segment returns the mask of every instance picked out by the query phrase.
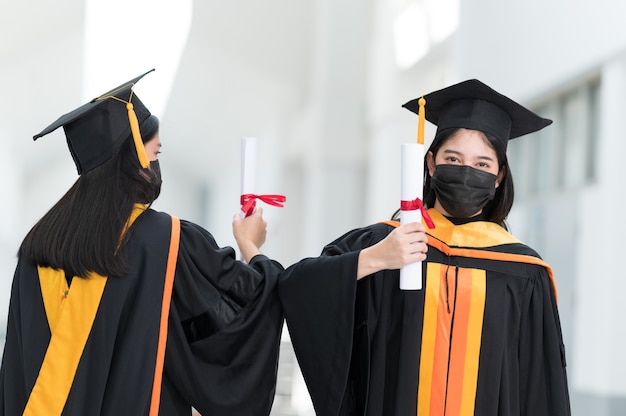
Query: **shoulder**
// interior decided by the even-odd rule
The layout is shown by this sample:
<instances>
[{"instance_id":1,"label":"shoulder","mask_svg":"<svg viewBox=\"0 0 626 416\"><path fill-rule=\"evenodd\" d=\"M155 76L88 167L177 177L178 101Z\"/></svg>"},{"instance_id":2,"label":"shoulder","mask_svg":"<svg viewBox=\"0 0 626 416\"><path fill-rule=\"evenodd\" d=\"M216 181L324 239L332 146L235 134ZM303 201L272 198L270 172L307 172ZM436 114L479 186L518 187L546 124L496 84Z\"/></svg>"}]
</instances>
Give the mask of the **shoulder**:
<instances>
[{"instance_id":1,"label":"shoulder","mask_svg":"<svg viewBox=\"0 0 626 416\"><path fill-rule=\"evenodd\" d=\"M542 259L538 252L531 247L521 242L516 243L503 245L502 247L513 254L518 254L537 258L538 259ZM493 248L497 250L497 247Z\"/></svg>"},{"instance_id":2,"label":"shoulder","mask_svg":"<svg viewBox=\"0 0 626 416\"><path fill-rule=\"evenodd\" d=\"M138 228L149 229L149 230L162 229L171 230L172 218L177 218L180 222L181 235L201 235L212 238L212 235L205 229L199 225L187 220L182 219L164 212L156 211L152 209L148 209L138 218L137 223Z\"/></svg>"},{"instance_id":3,"label":"shoulder","mask_svg":"<svg viewBox=\"0 0 626 416\"><path fill-rule=\"evenodd\" d=\"M363 238L363 237L370 238L375 240L384 238L388 234L395 228L390 225L383 223L376 223L367 226L353 229L345 233L341 236L334 240L331 244L344 240L348 239Z\"/></svg>"},{"instance_id":4,"label":"shoulder","mask_svg":"<svg viewBox=\"0 0 626 416\"><path fill-rule=\"evenodd\" d=\"M491 249L494 251L500 251L513 254L532 257L541 260L541 257L537 251L517 238L507 230L499 225L492 223L487 223L492 231L490 234L491 240L489 240L492 245Z\"/></svg>"},{"instance_id":5,"label":"shoulder","mask_svg":"<svg viewBox=\"0 0 626 416\"><path fill-rule=\"evenodd\" d=\"M386 223L376 223L367 226L353 229L345 233L325 246L324 251L325 254L329 254L333 251L338 250L342 252L358 250L368 247L384 239L395 227Z\"/></svg>"},{"instance_id":6,"label":"shoulder","mask_svg":"<svg viewBox=\"0 0 626 416\"><path fill-rule=\"evenodd\" d=\"M152 247L158 244L169 242L172 226L171 216L149 209L139 215L128 231L129 241L132 244L146 245Z\"/></svg>"},{"instance_id":7,"label":"shoulder","mask_svg":"<svg viewBox=\"0 0 626 416\"><path fill-rule=\"evenodd\" d=\"M150 247L171 242L173 218L178 218L167 213L148 209L138 217L130 231L131 235L130 240L137 244ZM204 228L190 221L179 219L180 227L179 241L180 247L193 248L200 250L206 250L207 248L216 249L217 245L212 235Z\"/></svg>"},{"instance_id":8,"label":"shoulder","mask_svg":"<svg viewBox=\"0 0 626 416\"><path fill-rule=\"evenodd\" d=\"M152 209L148 209L139 216L135 222L136 227L139 228L170 227L172 222L172 218L169 214L162 212L156 211Z\"/></svg>"}]
</instances>

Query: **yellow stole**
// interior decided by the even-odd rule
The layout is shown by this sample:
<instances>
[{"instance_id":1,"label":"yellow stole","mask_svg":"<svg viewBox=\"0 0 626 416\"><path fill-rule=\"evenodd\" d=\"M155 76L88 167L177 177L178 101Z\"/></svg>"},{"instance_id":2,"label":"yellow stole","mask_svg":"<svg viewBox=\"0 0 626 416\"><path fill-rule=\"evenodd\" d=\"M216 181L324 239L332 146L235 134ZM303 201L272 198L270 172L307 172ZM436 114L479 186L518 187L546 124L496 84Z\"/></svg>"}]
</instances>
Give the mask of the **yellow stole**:
<instances>
[{"instance_id":1,"label":"yellow stole","mask_svg":"<svg viewBox=\"0 0 626 416\"><path fill-rule=\"evenodd\" d=\"M64 271L38 266L38 271L42 296L51 334L51 339L36 381L23 413L24 416L49 415L61 415L73 382L78 365L93 324L108 278L91 271L86 278L74 278L69 288ZM153 389L158 389L159 396L165 344L167 336L167 321L178 249L180 226L179 220L172 216L172 230L161 316L161 323ZM147 207L136 204L125 228L124 232ZM151 410L150 415L158 413L158 399L152 398L152 406L156 406L156 413Z\"/></svg>"}]
</instances>

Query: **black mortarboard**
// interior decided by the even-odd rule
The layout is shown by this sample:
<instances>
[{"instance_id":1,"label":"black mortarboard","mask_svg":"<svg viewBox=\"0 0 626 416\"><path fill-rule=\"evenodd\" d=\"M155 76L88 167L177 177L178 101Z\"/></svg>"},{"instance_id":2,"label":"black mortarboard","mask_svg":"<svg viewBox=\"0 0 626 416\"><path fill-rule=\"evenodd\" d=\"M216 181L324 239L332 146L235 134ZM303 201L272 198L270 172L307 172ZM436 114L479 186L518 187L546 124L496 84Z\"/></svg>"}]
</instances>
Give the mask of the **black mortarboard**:
<instances>
[{"instance_id":1,"label":"black mortarboard","mask_svg":"<svg viewBox=\"0 0 626 416\"><path fill-rule=\"evenodd\" d=\"M139 124L150 116L150 113L131 88L144 76L155 70L153 69L96 98L80 107L62 116L40 133L34 136L35 140L63 126L67 140L68 147L75 163L79 174L87 172L103 163L113 156L126 139L132 135L141 166L145 168L150 165L140 136Z\"/></svg>"},{"instance_id":2,"label":"black mortarboard","mask_svg":"<svg viewBox=\"0 0 626 416\"><path fill-rule=\"evenodd\" d=\"M506 150L508 140L537 131L551 124L552 120L543 118L507 97L499 93L480 81L471 79L428 94L419 99L411 100L402 106L419 115L420 100L425 98L425 119L437 126L437 132L449 128L465 128L483 131L494 136L503 143Z\"/></svg>"}]
</instances>

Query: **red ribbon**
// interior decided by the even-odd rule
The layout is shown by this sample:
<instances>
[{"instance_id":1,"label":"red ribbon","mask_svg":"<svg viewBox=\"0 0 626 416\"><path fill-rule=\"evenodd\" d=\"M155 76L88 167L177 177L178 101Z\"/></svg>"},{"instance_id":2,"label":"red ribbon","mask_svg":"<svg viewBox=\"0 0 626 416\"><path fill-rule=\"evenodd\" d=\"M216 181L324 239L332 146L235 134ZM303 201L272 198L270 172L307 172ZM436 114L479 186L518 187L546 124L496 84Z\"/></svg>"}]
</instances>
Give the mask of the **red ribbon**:
<instances>
[{"instance_id":1,"label":"red ribbon","mask_svg":"<svg viewBox=\"0 0 626 416\"><path fill-rule=\"evenodd\" d=\"M401 205L400 207L401 211L411 211L420 210L423 218L427 226L431 229L435 228L435 225L419 197L414 200L407 201L403 200L401 201Z\"/></svg>"},{"instance_id":2,"label":"red ribbon","mask_svg":"<svg viewBox=\"0 0 626 416\"><path fill-rule=\"evenodd\" d=\"M278 207L284 207L283 202L286 202L286 197L282 195L273 194L261 195L249 194L241 195L240 202L242 206L241 211L244 212L246 217L251 215L256 205L256 198L270 205Z\"/></svg>"}]
</instances>

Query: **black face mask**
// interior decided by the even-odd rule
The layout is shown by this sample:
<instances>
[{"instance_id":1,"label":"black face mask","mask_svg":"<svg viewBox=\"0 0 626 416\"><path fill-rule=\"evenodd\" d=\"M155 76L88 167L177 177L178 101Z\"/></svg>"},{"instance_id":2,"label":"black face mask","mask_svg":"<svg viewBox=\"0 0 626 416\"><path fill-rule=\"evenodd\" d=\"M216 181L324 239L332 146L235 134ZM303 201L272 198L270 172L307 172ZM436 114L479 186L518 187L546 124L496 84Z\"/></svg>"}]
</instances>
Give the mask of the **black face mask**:
<instances>
[{"instance_id":1,"label":"black face mask","mask_svg":"<svg viewBox=\"0 0 626 416\"><path fill-rule=\"evenodd\" d=\"M440 164L435 167L435 171L431 179L431 187L442 206L452 217L459 218L467 218L479 212L488 202L494 198L496 189L495 184L497 176L487 172L467 166L444 164Z\"/></svg>"},{"instance_id":2,"label":"black face mask","mask_svg":"<svg viewBox=\"0 0 626 416\"><path fill-rule=\"evenodd\" d=\"M151 161L150 162L150 168L154 173L158 179L160 185L162 181L161 177L161 173L160 166L158 158L157 160Z\"/></svg>"},{"instance_id":3,"label":"black face mask","mask_svg":"<svg viewBox=\"0 0 626 416\"><path fill-rule=\"evenodd\" d=\"M150 168L153 172L156 177L156 181L153 182L153 201L157 199L160 194L162 182L159 160L157 159L158 160L151 161L150 164Z\"/></svg>"},{"instance_id":4,"label":"black face mask","mask_svg":"<svg viewBox=\"0 0 626 416\"><path fill-rule=\"evenodd\" d=\"M142 183L138 190L138 202L149 204L156 200L160 194L162 182L159 161L155 160L150 162L149 168L143 169L140 173L143 178Z\"/></svg>"}]
</instances>

